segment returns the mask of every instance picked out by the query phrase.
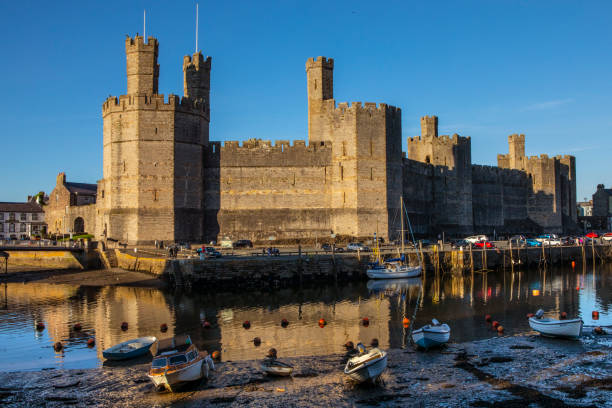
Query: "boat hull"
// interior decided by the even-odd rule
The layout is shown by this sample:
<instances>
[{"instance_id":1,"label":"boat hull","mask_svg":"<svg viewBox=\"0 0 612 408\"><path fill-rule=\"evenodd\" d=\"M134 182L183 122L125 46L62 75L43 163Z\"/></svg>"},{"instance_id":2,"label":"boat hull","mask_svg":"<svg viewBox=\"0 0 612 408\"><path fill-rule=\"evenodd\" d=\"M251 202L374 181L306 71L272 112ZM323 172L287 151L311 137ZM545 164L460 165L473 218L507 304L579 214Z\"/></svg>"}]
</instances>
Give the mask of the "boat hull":
<instances>
[{"instance_id":1,"label":"boat hull","mask_svg":"<svg viewBox=\"0 0 612 408\"><path fill-rule=\"evenodd\" d=\"M561 320L547 319L539 319L532 317L528 319L530 327L544 336L551 337L576 338L580 336L584 322L580 319Z\"/></svg>"},{"instance_id":2,"label":"boat hull","mask_svg":"<svg viewBox=\"0 0 612 408\"><path fill-rule=\"evenodd\" d=\"M154 336L149 338L142 338L136 339L121 343L103 351L103 357L108 360L117 361L130 359L138 357L149 353L151 347L157 339ZM138 342L144 344L140 347L127 352L120 352L121 347L130 344L136 343Z\"/></svg>"},{"instance_id":3,"label":"boat hull","mask_svg":"<svg viewBox=\"0 0 612 408\"><path fill-rule=\"evenodd\" d=\"M417 266L409 267L403 266L405 267L389 268L376 268L367 270L367 276L371 279L387 279L408 278L412 278L417 277L421 275L421 266Z\"/></svg>"},{"instance_id":4,"label":"boat hull","mask_svg":"<svg viewBox=\"0 0 612 408\"><path fill-rule=\"evenodd\" d=\"M268 365L262 364L261 369L262 367L262 371L268 375L275 376L283 376L283 377L291 375L293 371L293 367L286 366L282 366Z\"/></svg>"},{"instance_id":5,"label":"boat hull","mask_svg":"<svg viewBox=\"0 0 612 408\"><path fill-rule=\"evenodd\" d=\"M450 337L450 331L442 332L434 332L420 329L413 332L412 335L413 341L419 346L423 348L428 348L440 346L447 343Z\"/></svg>"},{"instance_id":6,"label":"boat hull","mask_svg":"<svg viewBox=\"0 0 612 408\"><path fill-rule=\"evenodd\" d=\"M156 387L160 388L164 388L170 391L172 391L183 384L196 381L208 376L208 366L204 359L200 359L193 364L183 368L172 372L153 375L149 374L148 376Z\"/></svg>"},{"instance_id":7,"label":"boat hull","mask_svg":"<svg viewBox=\"0 0 612 408\"><path fill-rule=\"evenodd\" d=\"M352 380L356 382L361 383L368 381L375 381L382 373L386 369L387 363L387 353L383 351L381 357L374 360L368 362L356 368L349 368L350 360L344 370L345 374L349 376Z\"/></svg>"}]
</instances>

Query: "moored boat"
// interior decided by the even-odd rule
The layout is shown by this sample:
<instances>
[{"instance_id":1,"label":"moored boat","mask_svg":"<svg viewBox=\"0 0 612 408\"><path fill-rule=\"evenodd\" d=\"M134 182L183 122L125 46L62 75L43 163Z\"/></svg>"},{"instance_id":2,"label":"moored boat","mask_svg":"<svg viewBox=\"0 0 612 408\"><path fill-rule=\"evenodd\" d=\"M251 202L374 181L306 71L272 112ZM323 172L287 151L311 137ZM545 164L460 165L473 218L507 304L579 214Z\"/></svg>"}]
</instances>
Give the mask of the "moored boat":
<instances>
[{"instance_id":1,"label":"moored boat","mask_svg":"<svg viewBox=\"0 0 612 408\"><path fill-rule=\"evenodd\" d=\"M370 381L374 382L382 373L385 369L387 365L387 352L373 347L369 352L365 353L365 348L362 344L358 344L357 348L361 351L361 354L348 360L345 367L344 372L347 375L353 380L359 383Z\"/></svg>"},{"instance_id":2,"label":"moored boat","mask_svg":"<svg viewBox=\"0 0 612 408\"><path fill-rule=\"evenodd\" d=\"M293 371L293 366L289 364L273 359L266 359L261 363L261 368L266 374L274 376L290 376Z\"/></svg>"},{"instance_id":3,"label":"moored boat","mask_svg":"<svg viewBox=\"0 0 612 408\"><path fill-rule=\"evenodd\" d=\"M446 324L441 324L435 319L433 319L431 324L424 326L419 329L412 332L412 338L415 344L426 349L442 345L448 342L450 337L450 327Z\"/></svg>"},{"instance_id":4,"label":"moored boat","mask_svg":"<svg viewBox=\"0 0 612 408\"><path fill-rule=\"evenodd\" d=\"M189 335L181 335L170 338L159 340L156 344L153 360L148 375L157 389L166 389L172 392L177 387L185 383L197 381L203 378L207 378L210 369L214 369L214 364L209 355L205 352L200 352L192 343Z\"/></svg>"},{"instance_id":5,"label":"moored boat","mask_svg":"<svg viewBox=\"0 0 612 408\"><path fill-rule=\"evenodd\" d=\"M385 279L408 278L412 278L420 276L422 270L420 265L414 266L403 265L399 262L385 262L382 267L375 267L371 268L366 271L367 275L370 279Z\"/></svg>"},{"instance_id":6,"label":"moored boat","mask_svg":"<svg viewBox=\"0 0 612 408\"><path fill-rule=\"evenodd\" d=\"M141 356L147 354L152 346L157 340L157 337L149 336L130 340L120 343L103 351L103 357L109 360L125 360Z\"/></svg>"},{"instance_id":7,"label":"moored boat","mask_svg":"<svg viewBox=\"0 0 612 408\"><path fill-rule=\"evenodd\" d=\"M573 319L559 320L543 317L543 311L539 309L535 316L529 318L529 324L532 329L544 336L553 337L576 338L580 336L583 325L582 319Z\"/></svg>"}]
</instances>

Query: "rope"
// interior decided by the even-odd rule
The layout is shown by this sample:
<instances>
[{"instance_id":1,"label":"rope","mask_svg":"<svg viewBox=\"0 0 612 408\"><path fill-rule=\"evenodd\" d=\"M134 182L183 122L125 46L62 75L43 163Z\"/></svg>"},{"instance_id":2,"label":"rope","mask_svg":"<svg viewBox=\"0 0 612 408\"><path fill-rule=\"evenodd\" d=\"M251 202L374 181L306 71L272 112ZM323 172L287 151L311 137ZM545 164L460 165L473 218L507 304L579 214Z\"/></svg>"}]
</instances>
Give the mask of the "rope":
<instances>
[{"instance_id":1,"label":"rope","mask_svg":"<svg viewBox=\"0 0 612 408\"><path fill-rule=\"evenodd\" d=\"M410 343L414 345L414 341L412 337L412 331L417 312L421 297L424 291L424 286L421 280L421 289L417 298L414 311L412 317L411 317L409 326L408 331L408 335Z\"/></svg>"}]
</instances>

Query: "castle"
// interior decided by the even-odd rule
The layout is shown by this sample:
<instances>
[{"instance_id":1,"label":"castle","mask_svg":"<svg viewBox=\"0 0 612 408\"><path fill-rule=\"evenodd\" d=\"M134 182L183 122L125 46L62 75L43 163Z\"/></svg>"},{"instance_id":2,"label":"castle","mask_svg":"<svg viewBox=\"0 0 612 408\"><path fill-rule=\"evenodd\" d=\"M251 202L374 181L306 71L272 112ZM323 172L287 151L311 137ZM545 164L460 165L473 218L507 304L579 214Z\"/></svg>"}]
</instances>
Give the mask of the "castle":
<instances>
[{"instance_id":1,"label":"castle","mask_svg":"<svg viewBox=\"0 0 612 408\"><path fill-rule=\"evenodd\" d=\"M400 198L404 200L414 231L420 235L486 233L509 233L535 231L561 232L574 228L576 220L576 189L575 158L571 156L524 156L525 135L510 135L508 155L498 155L498 167L473 165L470 137L438 135L438 119L434 116L421 118L421 136L407 138L407 155L402 150L401 109L381 103L336 103L333 93L334 60L323 57L306 60L308 100L308 142L248 140L242 143L209 141L211 58L198 53L183 58L184 96L158 94L158 40L139 36L126 38L127 72L127 94L108 98L103 104L103 178L97 182L96 203L80 205L61 201L55 190L65 189L65 176L61 173L46 210L51 233L73 231L75 222L96 238L142 245L161 239L166 242L202 242L226 237L256 239L328 238L333 234L356 237L371 237L375 232L388 239L398 239Z\"/></svg>"}]
</instances>

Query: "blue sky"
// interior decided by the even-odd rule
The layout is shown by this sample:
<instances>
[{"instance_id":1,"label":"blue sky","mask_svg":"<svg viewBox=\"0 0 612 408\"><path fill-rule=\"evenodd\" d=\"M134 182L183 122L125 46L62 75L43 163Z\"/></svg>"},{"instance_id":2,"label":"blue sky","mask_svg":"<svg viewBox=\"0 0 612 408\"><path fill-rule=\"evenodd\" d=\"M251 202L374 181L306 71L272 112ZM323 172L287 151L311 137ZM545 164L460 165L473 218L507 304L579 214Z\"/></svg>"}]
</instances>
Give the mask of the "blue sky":
<instances>
[{"instance_id":1,"label":"blue sky","mask_svg":"<svg viewBox=\"0 0 612 408\"><path fill-rule=\"evenodd\" d=\"M272 1L200 2L200 48L213 58L211 86L211 140L282 139L307 139L305 59L322 55L335 58L335 100L384 102L402 108L404 137L419 135L419 116L438 114L441 133L471 136L473 163L495 165L497 153L507 153L507 136L512 133L526 133L526 154L571 154L576 155L578 199L590 197L598 183L612 185L611 165L612 24L612 1L423 1L419 2L297 1ZM65 171L70 181L95 182L102 177L102 101L108 96L126 93L124 35L142 32L142 10L147 9L147 34L159 38L160 93L182 94L182 57L195 51L195 1L14 2L2 1L0 5L0 82L3 93L0 104L1 161L0 201L21 201L38 190L52 191L58 171Z\"/></svg>"}]
</instances>

